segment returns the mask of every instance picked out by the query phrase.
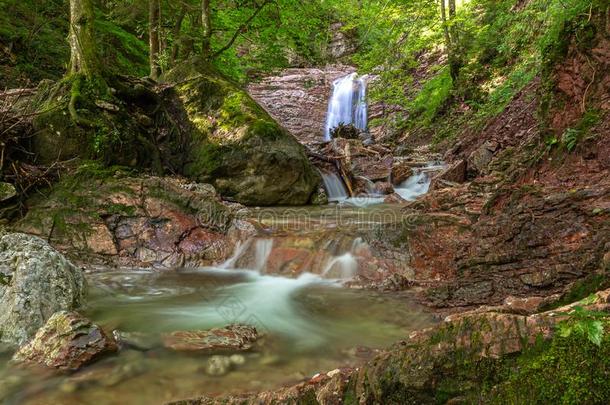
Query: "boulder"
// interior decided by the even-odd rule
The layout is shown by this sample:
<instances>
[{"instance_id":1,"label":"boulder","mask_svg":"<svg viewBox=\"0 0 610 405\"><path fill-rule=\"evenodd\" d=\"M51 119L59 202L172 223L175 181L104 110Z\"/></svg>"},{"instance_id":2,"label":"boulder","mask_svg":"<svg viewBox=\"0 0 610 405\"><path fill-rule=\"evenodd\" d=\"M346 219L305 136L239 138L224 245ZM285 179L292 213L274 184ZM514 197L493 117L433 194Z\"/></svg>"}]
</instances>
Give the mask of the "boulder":
<instances>
[{"instance_id":1,"label":"boulder","mask_svg":"<svg viewBox=\"0 0 610 405\"><path fill-rule=\"evenodd\" d=\"M433 190L437 189L442 188L447 184L456 183L462 183L466 181L467 165L466 160L462 159L452 164L441 172L436 175L432 178L430 189Z\"/></svg>"},{"instance_id":2,"label":"boulder","mask_svg":"<svg viewBox=\"0 0 610 405\"><path fill-rule=\"evenodd\" d=\"M318 173L308 160L303 146L279 124L243 90L207 65L193 62L183 64L168 73L166 80L177 83L176 89L194 126L193 134L189 148L190 154L183 172L193 180L212 183L224 198L248 205L303 205L309 202L320 181Z\"/></svg>"},{"instance_id":3,"label":"boulder","mask_svg":"<svg viewBox=\"0 0 610 405\"><path fill-rule=\"evenodd\" d=\"M15 188L12 184L1 182L0 183L0 203L1 203L10 199L16 196L17 193Z\"/></svg>"},{"instance_id":4,"label":"boulder","mask_svg":"<svg viewBox=\"0 0 610 405\"><path fill-rule=\"evenodd\" d=\"M99 327L86 318L75 312L60 311L54 314L36 334L32 341L18 350L13 357L13 361L17 363L31 363L43 365L47 367L65 371L77 370L83 366L88 364L105 354L115 352L117 348L116 342Z\"/></svg>"},{"instance_id":5,"label":"boulder","mask_svg":"<svg viewBox=\"0 0 610 405\"><path fill-rule=\"evenodd\" d=\"M178 351L183 351L205 353L232 352L246 351L251 349L253 344L259 337L258 331L253 326L233 324L225 327L199 331L178 331L166 334L162 336L163 343L166 348Z\"/></svg>"},{"instance_id":6,"label":"boulder","mask_svg":"<svg viewBox=\"0 0 610 405\"><path fill-rule=\"evenodd\" d=\"M405 181L413 175L413 170L412 166L407 163L408 162L398 161L393 166L391 172L391 177L393 185L399 185Z\"/></svg>"},{"instance_id":7,"label":"boulder","mask_svg":"<svg viewBox=\"0 0 610 405\"><path fill-rule=\"evenodd\" d=\"M20 231L40 236L78 263L133 267L146 267L165 268L186 265L201 266L223 261L232 253L234 243L247 231L235 217L235 212L241 208L224 204L212 186L189 182L183 179L163 177L131 177L126 174L96 167L81 167L78 174L67 176L45 197L36 196L28 201L29 211L25 218L18 222L14 228Z\"/></svg>"},{"instance_id":8,"label":"boulder","mask_svg":"<svg viewBox=\"0 0 610 405\"><path fill-rule=\"evenodd\" d=\"M469 155L467 162L468 173L469 177L474 177L477 175L485 173L488 166L493 158L496 151L498 150L499 146L497 142L489 140L485 141L485 142Z\"/></svg>"},{"instance_id":9,"label":"boulder","mask_svg":"<svg viewBox=\"0 0 610 405\"><path fill-rule=\"evenodd\" d=\"M0 234L0 342L12 345L22 345L57 311L75 309L83 304L86 291L86 283L81 271L43 240L37 237L18 233Z\"/></svg>"}]
</instances>

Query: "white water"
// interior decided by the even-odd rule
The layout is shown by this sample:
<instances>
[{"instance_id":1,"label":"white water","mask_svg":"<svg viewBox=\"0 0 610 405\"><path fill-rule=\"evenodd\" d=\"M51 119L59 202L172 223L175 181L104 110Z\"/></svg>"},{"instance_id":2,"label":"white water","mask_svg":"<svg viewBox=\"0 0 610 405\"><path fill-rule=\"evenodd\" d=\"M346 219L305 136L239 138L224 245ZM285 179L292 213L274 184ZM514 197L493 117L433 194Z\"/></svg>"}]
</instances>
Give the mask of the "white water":
<instances>
[{"instance_id":1,"label":"white water","mask_svg":"<svg viewBox=\"0 0 610 405\"><path fill-rule=\"evenodd\" d=\"M323 172L321 173L328 198L329 201L334 202L338 202L343 201L349 197L348 192L342 180L335 173L329 172Z\"/></svg>"},{"instance_id":2,"label":"white water","mask_svg":"<svg viewBox=\"0 0 610 405\"><path fill-rule=\"evenodd\" d=\"M263 330L273 331L296 341L300 349L306 349L322 345L327 340L325 328L309 319L298 312L296 300L303 290L319 287L326 288L337 288L341 286L340 281L350 279L357 275L358 267L357 254L369 246L360 238L354 239L349 251L329 258L325 264L321 275L305 273L296 278L289 278L263 274L273 247L273 239L252 239L237 245L231 258L219 266L196 269L184 269L183 273L194 273L222 278L233 279L233 283L218 282L206 303L163 309L163 313L176 320L199 325L217 326L232 322L252 324ZM227 319L232 313L235 319Z\"/></svg>"},{"instance_id":3,"label":"white water","mask_svg":"<svg viewBox=\"0 0 610 405\"><path fill-rule=\"evenodd\" d=\"M327 142L331 139L330 134L332 130L340 124L353 124L357 129L366 130L367 126L367 110L366 95L367 87L366 76L358 77L357 73L353 73L344 77L335 80L333 84L333 90L328 107L324 138Z\"/></svg>"},{"instance_id":4,"label":"white water","mask_svg":"<svg viewBox=\"0 0 610 405\"><path fill-rule=\"evenodd\" d=\"M410 201L414 200L418 197L428 192L433 175L444 168L444 165L436 163L430 163L423 167L414 169L414 174L397 187L395 187L395 192L400 195L404 199Z\"/></svg>"}]
</instances>

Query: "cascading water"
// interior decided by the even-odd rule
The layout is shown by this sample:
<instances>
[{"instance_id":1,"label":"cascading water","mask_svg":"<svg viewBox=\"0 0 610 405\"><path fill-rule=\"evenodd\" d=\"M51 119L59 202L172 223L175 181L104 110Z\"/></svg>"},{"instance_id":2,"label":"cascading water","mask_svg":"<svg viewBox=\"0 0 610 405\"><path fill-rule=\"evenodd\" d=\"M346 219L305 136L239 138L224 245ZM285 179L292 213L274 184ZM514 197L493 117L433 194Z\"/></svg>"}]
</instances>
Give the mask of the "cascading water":
<instances>
[{"instance_id":1,"label":"cascading water","mask_svg":"<svg viewBox=\"0 0 610 405\"><path fill-rule=\"evenodd\" d=\"M357 129L366 130L368 109L366 100L367 82L366 83L367 76L358 77L357 73L353 73L334 81L332 95L329 102L324 138L328 142L331 138L331 130L341 124L353 124Z\"/></svg>"},{"instance_id":2,"label":"cascading water","mask_svg":"<svg viewBox=\"0 0 610 405\"><path fill-rule=\"evenodd\" d=\"M323 172L321 173L326 193L327 191L328 200L332 202L340 202L346 200L349 196L348 192L343 182L338 175L332 172Z\"/></svg>"},{"instance_id":3,"label":"cascading water","mask_svg":"<svg viewBox=\"0 0 610 405\"><path fill-rule=\"evenodd\" d=\"M432 162L422 167L414 169L414 174L406 180L399 186L395 188L395 192L400 195L404 199L410 201L428 192L432 179L432 174L441 170L446 166L441 164Z\"/></svg>"}]
</instances>

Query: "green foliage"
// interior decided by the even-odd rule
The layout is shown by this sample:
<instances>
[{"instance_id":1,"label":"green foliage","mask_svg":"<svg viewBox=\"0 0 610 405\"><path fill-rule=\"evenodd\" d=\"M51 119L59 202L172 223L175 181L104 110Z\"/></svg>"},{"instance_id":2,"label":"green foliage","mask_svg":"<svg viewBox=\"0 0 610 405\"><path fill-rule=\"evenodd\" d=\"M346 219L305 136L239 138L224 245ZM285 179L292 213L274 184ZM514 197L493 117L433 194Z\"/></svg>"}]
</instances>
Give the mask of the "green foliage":
<instances>
[{"instance_id":1,"label":"green foliage","mask_svg":"<svg viewBox=\"0 0 610 405\"><path fill-rule=\"evenodd\" d=\"M568 128L565 130L561 138L561 143L568 152L572 152L576 147L580 140L587 137L591 128L592 128L600 121L601 115L599 111L595 110L588 110L583 116L579 122L574 127Z\"/></svg>"},{"instance_id":2,"label":"green foliage","mask_svg":"<svg viewBox=\"0 0 610 405\"><path fill-rule=\"evenodd\" d=\"M66 39L68 29L67 18L68 8L63 0L0 0L0 88L21 86L25 83L36 83L40 80L48 78L53 79L60 77L65 71L65 66L69 58L69 49Z\"/></svg>"},{"instance_id":3,"label":"green foliage","mask_svg":"<svg viewBox=\"0 0 610 405\"><path fill-rule=\"evenodd\" d=\"M610 370L610 336L606 334L600 336L598 332L601 328L608 328L609 324L606 313L604 318L597 318L589 324L584 333L574 331L563 337L554 337L550 343L541 343L519 357L507 381L492 391L488 402L497 403L536 403L569 404L604 404L610 402L610 386L607 381ZM594 336L594 344L591 340L590 334Z\"/></svg>"},{"instance_id":4,"label":"green foliage","mask_svg":"<svg viewBox=\"0 0 610 405\"><path fill-rule=\"evenodd\" d=\"M430 123L442 110L450 99L453 86L452 80L449 73L449 68L445 67L435 76L424 84L421 90L414 99L408 105L408 109L414 114L418 115L424 123Z\"/></svg>"},{"instance_id":5,"label":"green foliage","mask_svg":"<svg viewBox=\"0 0 610 405\"><path fill-rule=\"evenodd\" d=\"M604 332L602 320L609 315L603 312L591 311L577 304L570 313L570 319L559 324L559 335L565 338L569 337L573 332L584 336L592 343L600 347ZM589 305L595 303L596 295L592 295L581 301L582 305Z\"/></svg>"}]
</instances>

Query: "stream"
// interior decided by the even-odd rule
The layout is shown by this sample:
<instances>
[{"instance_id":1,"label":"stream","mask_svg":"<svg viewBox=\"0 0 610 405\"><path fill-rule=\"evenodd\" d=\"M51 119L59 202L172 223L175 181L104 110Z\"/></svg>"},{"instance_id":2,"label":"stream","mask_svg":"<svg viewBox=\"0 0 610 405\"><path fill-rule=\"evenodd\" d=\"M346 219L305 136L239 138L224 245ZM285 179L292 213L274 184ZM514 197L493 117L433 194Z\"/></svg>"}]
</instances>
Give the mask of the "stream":
<instances>
[{"instance_id":1,"label":"stream","mask_svg":"<svg viewBox=\"0 0 610 405\"><path fill-rule=\"evenodd\" d=\"M216 267L184 269L162 272L134 269L87 272L90 295L84 314L108 331L118 331L137 343L72 374L57 374L41 371L6 368L0 372L1 389L9 391L7 404L77 404L88 403L111 404L151 404L203 395L214 396L272 389L300 382L317 374L341 367L353 367L369 359L382 349L406 337L412 331L429 326L435 321L403 293L385 293L344 287L343 282L352 277L358 266L353 254L365 244L359 238L327 247L325 252L312 251L313 255L324 254L317 269L307 268L290 277L267 274L274 260L273 246L275 237L286 234L305 242L311 234L336 229L341 217L357 228L368 222L379 223L381 217L369 215L385 211L390 219L395 209L389 206L363 207L346 206L342 208L321 207L301 208L310 213L311 222L299 222L294 216L294 209L271 208L258 210L257 215L272 232L270 237L248 240L238 245L232 257ZM160 337L165 333L184 330L191 331L225 326L233 323L254 325L263 336L255 349L226 357L231 359L225 370L209 370L213 356L179 352L162 346Z\"/></svg>"},{"instance_id":2,"label":"stream","mask_svg":"<svg viewBox=\"0 0 610 405\"><path fill-rule=\"evenodd\" d=\"M324 206L252 208L249 215L265 228L262 235L238 242L230 259L213 267L175 269L167 271L154 271L139 269L90 269L86 275L90 290L88 304L82 314L128 343L120 351L72 374L56 374L47 370L15 368L8 365L9 353L0 354L0 399L9 404L150 404L206 395L212 396L269 390L297 383L337 368L358 366L392 344L407 337L410 332L432 325L435 319L417 305L408 293L388 293L346 287L346 283L357 276L361 265L370 256L369 247L357 232L401 221L401 206L384 204L384 196L372 193L354 197L349 195L341 179L335 173L322 173L330 204ZM220 355L200 354L195 351L181 352L163 344L163 336L176 331L200 331L231 324L254 325L261 337L250 350ZM351 121L359 128L366 129L366 79L353 74L336 81L329 105L326 139L332 126ZM435 161L414 169L412 176L394 189L404 200L412 200L429 191L431 173L443 167Z\"/></svg>"}]
</instances>

